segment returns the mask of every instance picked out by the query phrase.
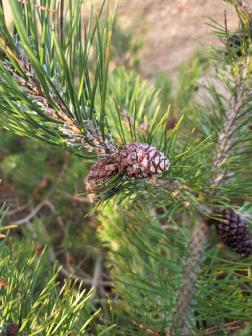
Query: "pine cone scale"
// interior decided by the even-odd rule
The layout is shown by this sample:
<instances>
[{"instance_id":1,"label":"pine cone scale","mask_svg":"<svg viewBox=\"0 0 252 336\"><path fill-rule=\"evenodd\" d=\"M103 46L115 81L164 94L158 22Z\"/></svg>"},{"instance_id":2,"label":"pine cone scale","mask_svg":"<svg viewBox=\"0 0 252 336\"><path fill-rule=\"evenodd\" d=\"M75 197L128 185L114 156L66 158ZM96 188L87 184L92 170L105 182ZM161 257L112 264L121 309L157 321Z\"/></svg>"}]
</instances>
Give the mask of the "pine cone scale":
<instances>
[{"instance_id":1,"label":"pine cone scale","mask_svg":"<svg viewBox=\"0 0 252 336\"><path fill-rule=\"evenodd\" d=\"M139 144L133 143L125 146L119 151L117 159L118 164L120 172L128 177L139 178L144 178L153 176L161 174L169 168L169 162L163 153L154 147L146 144Z\"/></svg>"}]
</instances>

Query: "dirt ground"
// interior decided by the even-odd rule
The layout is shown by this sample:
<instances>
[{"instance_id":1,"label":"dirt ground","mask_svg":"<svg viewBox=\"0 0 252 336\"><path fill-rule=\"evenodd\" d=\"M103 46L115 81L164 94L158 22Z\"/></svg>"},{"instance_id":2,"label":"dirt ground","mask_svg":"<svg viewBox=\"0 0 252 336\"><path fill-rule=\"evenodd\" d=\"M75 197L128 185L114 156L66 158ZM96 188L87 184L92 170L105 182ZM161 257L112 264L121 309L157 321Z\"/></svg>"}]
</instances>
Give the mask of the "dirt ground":
<instances>
[{"instance_id":1,"label":"dirt ground","mask_svg":"<svg viewBox=\"0 0 252 336\"><path fill-rule=\"evenodd\" d=\"M140 64L140 72L147 78L151 78L154 72L159 69L166 70L175 75L178 68L181 63L192 56L197 48L201 45L212 43L215 39L211 34L211 28L206 23L209 22L208 16L221 23L224 23L224 12L226 9L228 22L228 27L231 31L237 27L235 16L229 5L221 0L121 0L119 8L119 21L124 28L135 32L142 40L142 47L139 54Z\"/></svg>"}]
</instances>

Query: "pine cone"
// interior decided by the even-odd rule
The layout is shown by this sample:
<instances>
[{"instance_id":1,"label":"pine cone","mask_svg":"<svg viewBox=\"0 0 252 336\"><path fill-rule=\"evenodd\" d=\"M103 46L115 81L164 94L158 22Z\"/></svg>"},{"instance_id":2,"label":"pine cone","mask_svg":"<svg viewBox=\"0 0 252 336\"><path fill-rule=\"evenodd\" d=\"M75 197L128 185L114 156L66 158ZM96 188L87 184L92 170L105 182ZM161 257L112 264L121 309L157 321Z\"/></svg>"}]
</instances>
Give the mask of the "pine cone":
<instances>
[{"instance_id":1,"label":"pine cone","mask_svg":"<svg viewBox=\"0 0 252 336\"><path fill-rule=\"evenodd\" d=\"M216 229L218 234L223 242L229 247L233 250L241 255L241 257L247 257L252 255L252 238L248 230L248 228L244 221L239 214L229 208L222 211L222 217L216 223Z\"/></svg>"},{"instance_id":2,"label":"pine cone","mask_svg":"<svg viewBox=\"0 0 252 336\"><path fill-rule=\"evenodd\" d=\"M118 165L115 163L113 155L107 155L104 157L102 157L98 159L96 163L92 166L88 175L87 174L86 183L86 190L88 193L92 192L96 189L102 188L102 183L107 182L110 178L118 173Z\"/></svg>"},{"instance_id":3,"label":"pine cone","mask_svg":"<svg viewBox=\"0 0 252 336\"><path fill-rule=\"evenodd\" d=\"M19 331L19 327L18 324L14 323L9 323L8 325L7 323L5 335L8 336L17 336Z\"/></svg>"},{"instance_id":4,"label":"pine cone","mask_svg":"<svg viewBox=\"0 0 252 336\"><path fill-rule=\"evenodd\" d=\"M120 149L116 158L117 163L119 168L119 172L128 177L140 179L143 178L151 177L155 175L159 175L168 170L169 166L169 161L162 152L154 147L147 144L141 144L133 143L124 146Z\"/></svg>"},{"instance_id":5,"label":"pine cone","mask_svg":"<svg viewBox=\"0 0 252 336\"><path fill-rule=\"evenodd\" d=\"M91 194L91 200L95 200L93 192L103 188L102 184L118 173L126 177L138 179L151 177L155 175L159 175L169 168L169 161L162 152L154 147L144 144L140 144L132 143L124 146L115 153L100 157L97 161L91 168L86 180L86 191Z\"/></svg>"}]
</instances>

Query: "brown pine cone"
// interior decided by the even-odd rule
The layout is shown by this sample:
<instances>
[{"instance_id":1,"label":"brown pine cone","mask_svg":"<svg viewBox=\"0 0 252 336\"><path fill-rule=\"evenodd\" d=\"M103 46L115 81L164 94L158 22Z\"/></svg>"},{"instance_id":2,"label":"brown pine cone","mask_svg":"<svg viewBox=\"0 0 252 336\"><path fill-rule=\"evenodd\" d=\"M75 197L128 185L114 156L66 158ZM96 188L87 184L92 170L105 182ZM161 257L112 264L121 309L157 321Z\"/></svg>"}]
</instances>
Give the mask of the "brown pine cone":
<instances>
[{"instance_id":1,"label":"brown pine cone","mask_svg":"<svg viewBox=\"0 0 252 336\"><path fill-rule=\"evenodd\" d=\"M120 149L116 157L116 161L119 168L119 172L128 177L133 178L144 178L151 177L155 175L159 175L168 170L169 166L169 161L162 152L154 147L147 144L141 144L133 143L124 146Z\"/></svg>"},{"instance_id":2,"label":"brown pine cone","mask_svg":"<svg viewBox=\"0 0 252 336\"><path fill-rule=\"evenodd\" d=\"M86 179L86 190L88 193L100 188L101 189L103 183L108 181L110 178L118 173L118 166L114 161L114 156L110 155L106 155L105 157L100 157L94 165L92 166Z\"/></svg>"},{"instance_id":3,"label":"brown pine cone","mask_svg":"<svg viewBox=\"0 0 252 336\"><path fill-rule=\"evenodd\" d=\"M115 153L100 157L97 161L91 168L86 180L86 191L90 194L92 202L95 198L94 192L102 189L104 183L117 174L131 178L139 179L151 177L155 175L159 175L169 168L169 161L162 152L154 147L144 144L140 144L133 143L124 146Z\"/></svg>"},{"instance_id":4,"label":"brown pine cone","mask_svg":"<svg viewBox=\"0 0 252 336\"><path fill-rule=\"evenodd\" d=\"M221 239L225 244L225 245L229 247L236 252L242 256L240 257L247 257L252 255L252 238L248 230L248 228L244 221L239 214L230 208L223 210L221 217L216 223L216 229L218 234Z\"/></svg>"},{"instance_id":5,"label":"brown pine cone","mask_svg":"<svg viewBox=\"0 0 252 336\"><path fill-rule=\"evenodd\" d=\"M6 336L17 336L19 331L19 327L18 324L14 323L9 323L6 327Z\"/></svg>"}]
</instances>

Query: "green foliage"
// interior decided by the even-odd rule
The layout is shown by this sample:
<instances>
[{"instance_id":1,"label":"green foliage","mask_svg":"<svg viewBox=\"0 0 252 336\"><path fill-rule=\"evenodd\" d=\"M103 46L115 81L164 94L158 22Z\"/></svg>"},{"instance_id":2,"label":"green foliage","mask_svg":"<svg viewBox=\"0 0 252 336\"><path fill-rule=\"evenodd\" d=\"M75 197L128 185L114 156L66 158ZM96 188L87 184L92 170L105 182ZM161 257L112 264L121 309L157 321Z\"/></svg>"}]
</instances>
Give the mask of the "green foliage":
<instances>
[{"instance_id":1,"label":"green foliage","mask_svg":"<svg viewBox=\"0 0 252 336\"><path fill-rule=\"evenodd\" d=\"M251 52L250 18L249 18L245 8L234 2L240 24L239 40L240 46L247 44L246 48L241 47L238 53L232 42L233 32L228 31L227 28L213 22L213 26L217 35L222 39L225 46L214 51L215 58L213 61L214 65L219 67L214 79L210 80L205 88L206 104L195 110L193 116L198 129L204 137L210 137L214 142L218 142L218 138L224 126L231 114L236 114L235 121L228 126L229 135L225 145L229 152L229 156L217 169L230 173L225 179L225 186L223 190L219 192L225 197L229 197L235 202L240 203L240 200L251 201L251 192L252 188L251 181L251 172L249 159L251 156L252 144L250 124L252 119L251 110L251 104L252 100L251 91L251 66L250 62ZM207 113L203 112L207 109ZM217 60L218 64L214 62Z\"/></svg>"},{"instance_id":2,"label":"green foliage","mask_svg":"<svg viewBox=\"0 0 252 336\"><path fill-rule=\"evenodd\" d=\"M50 148L47 148L47 150L41 151L41 145L37 143L27 142L26 145L23 145L23 149L19 147L19 152L14 153L10 155L5 156L0 165L0 168L4 176L17 187L17 191L23 193L23 197L30 194L35 186L44 178L48 178L50 173L44 163L49 161L50 153ZM29 166L29 177L27 180L27 170ZM3 136L8 132L4 132ZM13 138L9 140L13 142Z\"/></svg>"},{"instance_id":3,"label":"green foliage","mask_svg":"<svg viewBox=\"0 0 252 336\"><path fill-rule=\"evenodd\" d=\"M171 321L172 314L176 301L176 294L180 286L183 264L186 257L190 252L187 248L193 226L197 223L197 218L183 209L179 215L173 207L152 209L146 207L146 201L134 206L129 205L116 209L112 206L108 206L104 209L99 217L101 223L99 234L102 240L109 251L108 260L112 278L115 285L115 292L120 298L118 303L115 307L116 311L118 327L116 335L145 335L148 329L163 336L167 327ZM208 250L206 254L193 302L194 313L190 321L192 329L204 330L205 328L218 327L218 335L225 335L225 323L238 320L242 326L244 322L250 321L246 326L248 334L252 327L250 315L252 302L249 293L251 286L251 258L244 260L238 260L236 255L220 245L213 230L212 232ZM247 217L252 218L251 205L246 209L242 208L239 212ZM248 222L252 228L252 222ZM155 205L159 204L157 199Z\"/></svg>"},{"instance_id":4,"label":"green foliage","mask_svg":"<svg viewBox=\"0 0 252 336\"><path fill-rule=\"evenodd\" d=\"M174 117L177 117L191 112L192 108L196 108L194 99L196 95L199 88L198 80L203 76L204 76L209 66L209 58L203 50L199 49L194 55L191 59L183 63L180 67L178 71L178 79L175 86L169 74L161 70L157 71L155 75L155 85L159 90L159 101L161 105L161 110L164 111L171 105L172 110Z\"/></svg>"},{"instance_id":5,"label":"green foliage","mask_svg":"<svg viewBox=\"0 0 252 336\"><path fill-rule=\"evenodd\" d=\"M57 262L64 265L66 261L65 254L70 258L69 267L77 269L77 273L85 269L86 276L91 278L96 257L104 253L94 232L97 222L94 218L84 217L91 207L86 195L80 195L84 187L84 176L87 172L88 165L78 158L63 153L61 149L27 139L23 139L6 131L2 131L0 138L0 151L1 155L0 170L1 179L11 187L11 194L0 184L1 200L17 199L18 205L27 207L16 216L7 218L11 221L24 218L47 198L52 207L43 206L34 218L30 219L30 224L24 223L22 227L22 239L35 241L38 246L53 245L59 257ZM9 162L14 163L9 166Z\"/></svg>"},{"instance_id":6,"label":"green foliage","mask_svg":"<svg viewBox=\"0 0 252 336\"><path fill-rule=\"evenodd\" d=\"M153 136L153 133L157 128L161 118L157 90L140 79L139 75L134 72L128 72L123 68L118 68L110 74L108 89L107 109L110 109L112 117L110 119L112 134L119 143L124 144L135 141L140 142L145 142L150 143ZM154 115L152 123L150 123L150 117Z\"/></svg>"},{"instance_id":7,"label":"green foliage","mask_svg":"<svg viewBox=\"0 0 252 336\"><path fill-rule=\"evenodd\" d=\"M113 61L120 64L124 64L126 66L131 69L138 70L140 61L138 53L141 48L142 44L141 38L136 36L135 32L131 29L127 27L128 28L121 27L116 19L113 29L112 45L111 52L111 57Z\"/></svg>"},{"instance_id":8,"label":"green foliage","mask_svg":"<svg viewBox=\"0 0 252 336\"><path fill-rule=\"evenodd\" d=\"M180 115L183 114L188 115L193 109L197 109L195 102L195 97L199 88L199 80L206 75L206 72L209 67L209 58L203 50L199 49L195 54L193 58L183 64L180 69L178 77L178 86L176 90L176 96L174 105Z\"/></svg>"},{"instance_id":9,"label":"green foliage","mask_svg":"<svg viewBox=\"0 0 252 336\"><path fill-rule=\"evenodd\" d=\"M127 30L128 31L123 30L120 25L116 22L113 28L113 41L112 58L115 57L121 57L130 49L130 45L132 37L132 33Z\"/></svg>"},{"instance_id":10,"label":"green foliage","mask_svg":"<svg viewBox=\"0 0 252 336\"><path fill-rule=\"evenodd\" d=\"M2 158L0 165L1 176L13 183L16 191L23 199L36 197L36 192L40 191L39 199L48 192L48 188L63 174L55 190L56 194L62 194L58 199L59 202L63 202L62 195L63 190L67 196L79 192L83 190L83 185L79 185L78 181L82 179L89 166L77 158L69 156L61 150L35 141L30 141L21 138L7 131L1 130L0 153L2 153ZM65 205L67 203L65 199Z\"/></svg>"},{"instance_id":11,"label":"green foliage","mask_svg":"<svg viewBox=\"0 0 252 336\"><path fill-rule=\"evenodd\" d=\"M34 335L104 335L107 333L105 329L99 333L99 326L94 322L100 310L93 310L90 301L92 296L92 292L86 293L82 283L80 285L70 280L64 280L59 289L58 273L53 266L48 274L48 263L45 250L42 254L36 253L35 246L27 241L17 242L11 242L7 237L5 241L0 241L0 277L1 281L0 290L0 325L11 323L18 323L20 330L20 334ZM1 225L0 230L8 231L3 225L3 211L2 209L1 216Z\"/></svg>"},{"instance_id":12,"label":"green foliage","mask_svg":"<svg viewBox=\"0 0 252 336\"><path fill-rule=\"evenodd\" d=\"M100 17L104 7L103 3L99 13L93 17L92 12L86 25L82 26L82 0L78 0L73 5L70 1L58 22L56 1L42 1L39 6L29 3L24 5L25 11L18 1L10 2L14 23L14 29L18 34L12 37L6 25L5 15L1 5L0 10L0 43L2 51L6 56L0 64L2 74L0 84L2 113L1 111L1 119L5 127L23 135L58 145L76 153L84 155L83 150L84 142L90 143L87 133L87 123L91 123L95 129L99 123L103 138L106 131L105 114L105 100L106 96L109 54L113 18L105 14L103 22ZM99 112L95 105L95 100L99 97ZM94 76L89 72L95 63ZM41 40L38 32L42 31Z\"/></svg>"},{"instance_id":13,"label":"green foliage","mask_svg":"<svg viewBox=\"0 0 252 336\"><path fill-rule=\"evenodd\" d=\"M164 332L167 325L170 321L171 315L166 313L172 310L175 302L174 292L178 289L183 258L187 255L186 248L190 230L184 221L179 229L170 213L163 214L165 224L160 224L159 217L153 210L146 211L145 202L141 206L126 206L115 210L113 206L106 206L99 217L102 224L99 230L99 234L109 251L109 265L111 269L111 274L115 287L115 291L119 298L118 307L115 313L118 314L120 335L145 335L146 330L141 330L141 325L154 330Z\"/></svg>"},{"instance_id":14,"label":"green foliage","mask_svg":"<svg viewBox=\"0 0 252 336\"><path fill-rule=\"evenodd\" d=\"M183 274L182 267L188 253L188 241L192 234L192 230L199 220L200 216L208 217L214 208L237 207L237 211L243 215L251 231L251 205L249 214L242 213L244 208L238 209L244 202L252 200L251 169L251 69L250 61L251 53L251 40L249 34L245 9L237 7L242 30L240 43L248 45L239 52L231 45L225 42L225 48L215 50L216 55L210 63L217 67L216 73L211 72L206 85L197 86L196 82L205 70L208 63L199 55L181 69L176 94L171 94L168 77L157 84L161 90L160 98L168 105L168 98L177 108L176 113L184 115L183 121L172 130L168 130L164 150L171 162L170 170L159 181L139 182L124 182L118 190L120 206L107 205L100 214L101 226L98 233L109 250L109 264L115 287L115 292L120 298L118 306L115 306L119 327L116 335L138 335L155 334L166 335L167 328L171 322ZM207 249L192 302L192 311L187 320L189 331L193 334L206 332L211 329L217 335L230 335L229 325L235 325L237 335L251 335L251 298L248 293L251 289L251 257L243 260L219 243L214 228L212 228ZM154 143L158 143L164 131L163 127L161 132L154 135ZM107 183L109 191L116 186L112 183ZM166 89L168 96L167 102L163 97ZM230 38L231 33L225 36Z\"/></svg>"},{"instance_id":15,"label":"green foliage","mask_svg":"<svg viewBox=\"0 0 252 336\"><path fill-rule=\"evenodd\" d=\"M159 99L161 107L162 112L163 111L167 110L169 105L171 104L172 98L172 80L168 73L165 72L161 70L158 70L155 74L155 86L160 90L159 95Z\"/></svg>"}]
</instances>

